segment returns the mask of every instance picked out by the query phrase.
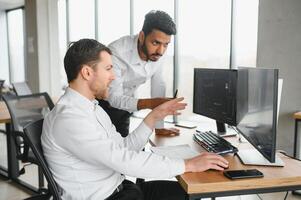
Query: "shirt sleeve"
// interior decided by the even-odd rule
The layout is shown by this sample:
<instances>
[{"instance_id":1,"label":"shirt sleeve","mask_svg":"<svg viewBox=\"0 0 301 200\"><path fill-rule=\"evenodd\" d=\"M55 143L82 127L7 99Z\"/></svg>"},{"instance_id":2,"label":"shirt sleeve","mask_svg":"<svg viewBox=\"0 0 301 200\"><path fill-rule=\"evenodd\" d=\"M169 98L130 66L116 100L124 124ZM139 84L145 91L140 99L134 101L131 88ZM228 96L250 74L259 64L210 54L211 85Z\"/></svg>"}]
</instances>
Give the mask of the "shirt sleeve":
<instances>
[{"instance_id":1,"label":"shirt sleeve","mask_svg":"<svg viewBox=\"0 0 301 200\"><path fill-rule=\"evenodd\" d=\"M137 111L137 107L138 99L128 96L124 95L123 84L123 80L124 82L122 75L123 74L122 69L125 69L126 65L117 55L113 55L112 57L114 73L115 73L115 78L110 85L109 90L109 95L108 99L107 99L112 107L113 107L131 112Z\"/></svg>"},{"instance_id":2,"label":"shirt sleeve","mask_svg":"<svg viewBox=\"0 0 301 200\"><path fill-rule=\"evenodd\" d=\"M139 131L131 137L123 141L110 136L112 135L105 129L106 125L100 126L92 122L86 116L70 116L58 117L55 121L53 132L55 133L55 140L58 145L67 151L72 155L83 161L96 166L100 164L106 165L107 167L126 175L144 178L169 178L184 173L185 167L183 159L173 159L148 152L135 150L131 150L129 147L134 142L140 140L136 138ZM66 124L72 124L72 126L66 126ZM139 128L146 130L145 127Z\"/></svg>"},{"instance_id":3,"label":"shirt sleeve","mask_svg":"<svg viewBox=\"0 0 301 200\"><path fill-rule=\"evenodd\" d=\"M165 81L164 81L162 76L163 72L163 65L159 66L157 70L153 75L151 79L151 96L152 98L159 97L165 97L166 93L166 86ZM155 128L164 128L164 121L163 120L156 122Z\"/></svg>"}]
</instances>

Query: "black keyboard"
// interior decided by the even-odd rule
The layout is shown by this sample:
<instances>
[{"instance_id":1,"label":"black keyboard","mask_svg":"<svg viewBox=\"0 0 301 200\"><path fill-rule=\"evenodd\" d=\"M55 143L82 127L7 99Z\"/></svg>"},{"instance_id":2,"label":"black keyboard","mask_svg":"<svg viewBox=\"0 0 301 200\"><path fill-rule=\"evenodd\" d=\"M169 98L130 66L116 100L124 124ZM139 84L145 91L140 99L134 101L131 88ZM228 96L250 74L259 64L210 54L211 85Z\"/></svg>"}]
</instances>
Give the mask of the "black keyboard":
<instances>
[{"instance_id":1,"label":"black keyboard","mask_svg":"<svg viewBox=\"0 0 301 200\"><path fill-rule=\"evenodd\" d=\"M199 131L197 131L194 135L193 137L195 141L209 152L213 152L219 154L219 155L223 155L229 153L234 153L238 152L238 149L222 137L210 131L203 132Z\"/></svg>"}]
</instances>

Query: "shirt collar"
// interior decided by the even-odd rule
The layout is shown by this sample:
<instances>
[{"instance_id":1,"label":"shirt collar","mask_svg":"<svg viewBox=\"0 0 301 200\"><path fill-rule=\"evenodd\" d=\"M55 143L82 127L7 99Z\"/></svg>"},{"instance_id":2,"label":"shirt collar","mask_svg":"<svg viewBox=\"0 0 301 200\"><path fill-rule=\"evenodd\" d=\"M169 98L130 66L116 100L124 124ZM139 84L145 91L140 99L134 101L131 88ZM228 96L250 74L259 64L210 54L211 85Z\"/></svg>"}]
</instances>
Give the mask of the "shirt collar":
<instances>
[{"instance_id":1,"label":"shirt collar","mask_svg":"<svg viewBox=\"0 0 301 200\"><path fill-rule=\"evenodd\" d=\"M92 100L90 100L75 90L69 87L66 90L65 96L66 94L67 96L67 97L71 98L73 103L74 103L80 108L85 110L87 109L92 110L94 111L98 105L98 101L94 99Z\"/></svg>"},{"instance_id":2,"label":"shirt collar","mask_svg":"<svg viewBox=\"0 0 301 200\"><path fill-rule=\"evenodd\" d=\"M130 63L134 65L139 64L143 65L147 62L143 60L142 60L139 55L137 45L138 47L138 35L136 35L134 39L133 45L132 48L133 53L130 55L132 55L130 61Z\"/></svg>"}]
</instances>

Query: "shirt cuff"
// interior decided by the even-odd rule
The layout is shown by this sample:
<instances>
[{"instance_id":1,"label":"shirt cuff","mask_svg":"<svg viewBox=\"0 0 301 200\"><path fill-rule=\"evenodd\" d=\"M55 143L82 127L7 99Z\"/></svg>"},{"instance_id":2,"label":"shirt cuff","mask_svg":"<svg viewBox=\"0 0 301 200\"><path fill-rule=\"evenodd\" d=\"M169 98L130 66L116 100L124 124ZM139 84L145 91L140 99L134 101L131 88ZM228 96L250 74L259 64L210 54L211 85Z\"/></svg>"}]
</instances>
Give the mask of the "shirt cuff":
<instances>
[{"instance_id":1,"label":"shirt cuff","mask_svg":"<svg viewBox=\"0 0 301 200\"><path fill-rule=\"evenodd\" d=\"M150 127L145 124L144 121L142 121L135 131L141 134L139 135L142 135L141 133L145 133L146 134L142 134L144 135L148 138L152 133L153 131Z\"/></svg>"},{"instance_id":2,"label":"shirt cuff","mask_svg":"<svg viewBox=\"0 0 301 200\"><path fill-rule=\"evenodd\" d=\"M138 99L134 98L131 98L130 102L129 100L129 105L132 111L132 112L137 111L138 111Z\"/></svg>"},{"instance_id":3,"label":"shirt cuff","mask_svg":"<svg viewBox=\"0 0 301 200\"><path fill-rule=\"evenodd\" d=\"M173 171L171 173L171 177L172 177L186 173L185 172L185 161L182 159L172 159L172 167Z\"/></svg>"}]
</instances>

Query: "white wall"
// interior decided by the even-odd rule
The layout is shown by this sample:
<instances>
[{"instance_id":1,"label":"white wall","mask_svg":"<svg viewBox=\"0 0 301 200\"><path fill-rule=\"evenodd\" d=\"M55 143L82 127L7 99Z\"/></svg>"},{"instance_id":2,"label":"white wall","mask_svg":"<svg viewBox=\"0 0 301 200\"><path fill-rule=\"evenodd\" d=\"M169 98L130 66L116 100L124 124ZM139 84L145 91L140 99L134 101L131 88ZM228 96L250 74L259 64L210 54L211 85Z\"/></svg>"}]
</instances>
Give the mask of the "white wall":
<instances>
[{"instance_id":1,"label":"white wall","mask_svg":"<svg viewBox=\"0 0 301 200\"><path fill-rule=\"evenodd\" d=\"M58 25L57 0L25 0L26 20L26 32L27 52L28 80L30 85L34 92L48 92L52 96L59 96L61 93L60 78L59 73L60 69L59 56Z\"/></svg>"},{"instance_id":2,"label":"white wall","mask_svg":"<svg viewBox=\"0 0 301 200\"><path fill-rule=\"evenodd\" d=\"M37 23L38 49L39 73L40 91L47 91L53 96L57 96L61 94L60 87L60 79L59 56L58 23L58 17L57 0L37 0L36 3L37 19Z\"/></svg>"},{"instance_id":3,"label":"white wall","mask_svg":"<svg viewBox=\"0 0 301 200\"><path fill-rule=\"evenodd\" d=\"M8 42L7 34L7 30L6 25L7 27L6 19L6 15L5 11L0 11L0 47L1 51L0 56L0 79L3 79L7 81L4 83L8 84L9 82L9 65L8 54L8 50L7 45L8 47L7 40Z\"/></svg>"},{"instance_id":4,"label":"white wall","mask_svg":"<svg viewBox=\"0 0 301 200\"><path fill-rule=\"evenodd\" d=\"M280 71L280 76L283 80L282 99L281 99L277 141L278 145L278 149L283 149L292 154L293 150L294 121L291 115L298 110L301 111L301 11L301 0L260 0L259 7L258 41L257 58L257 67L270 68L278 68Z\"/></svg>"}]
</instances>

